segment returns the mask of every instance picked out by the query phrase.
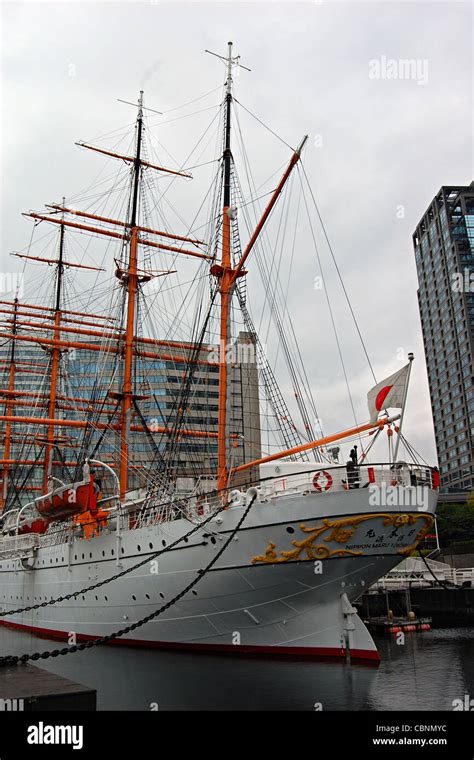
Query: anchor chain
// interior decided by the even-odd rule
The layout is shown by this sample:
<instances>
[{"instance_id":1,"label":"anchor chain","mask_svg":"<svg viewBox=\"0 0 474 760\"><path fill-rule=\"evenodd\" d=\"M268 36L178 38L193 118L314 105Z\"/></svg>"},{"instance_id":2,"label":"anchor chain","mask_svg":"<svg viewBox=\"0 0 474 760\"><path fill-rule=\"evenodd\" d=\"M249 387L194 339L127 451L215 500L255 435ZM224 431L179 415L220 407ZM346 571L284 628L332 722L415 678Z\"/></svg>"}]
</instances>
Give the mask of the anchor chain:
<instances>
[{"instance_id":1,"label":"anchor chain","mask_svg":"<svg viewBox=\"0 0 474 760\"><path fill-rule=\"evenodd\" d=\"M177 539L166 547L148 555L146 559L142 560L131 567L81 590L70 593L54 599L26 607L7 611L0 611L0 617L23 613L50 606L57 603L70 600L87 593L118 579L139 568L170 550L183 541L188 538L213 519L220 512L226 508L222 506L217 509L207 518L194 527L191 531Z\"/></svg>"},{"instance_id":2,"label":"anchor chain","mask_svg":"<svg viewBox=\"0 0 474 760\"><path fill-rule=\"evenodd\" d=\"M139 628L156 618L183 598L206 574L217 562L233 539L245 520L257 497L256 492L252 497L237 524L223 545L204 569L198 571L197 577L186 586L183 590L164 605L140 620L120 630L93 640L60 649L21 655L9 655L0 657L0 666L24 664L29 661L34 661L70 654L104 644L123 636Z\"/></svg>"}]
</instances>

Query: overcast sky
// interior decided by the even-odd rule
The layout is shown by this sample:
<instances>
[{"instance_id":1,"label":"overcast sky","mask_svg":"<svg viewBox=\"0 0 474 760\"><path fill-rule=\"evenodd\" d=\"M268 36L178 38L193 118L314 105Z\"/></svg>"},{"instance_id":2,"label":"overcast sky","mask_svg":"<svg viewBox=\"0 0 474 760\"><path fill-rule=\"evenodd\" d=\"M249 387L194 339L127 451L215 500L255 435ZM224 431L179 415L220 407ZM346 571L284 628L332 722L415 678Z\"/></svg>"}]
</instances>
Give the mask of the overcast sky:
<instances>
[{"instance_id":1,"label":"overcast sky","mask_svg":"<svg viewBox=\"0 0 474 760\"><path fill-rule=\"evenodd\" d=\"M8 253L27 244L31 227L19 214L88 186L92 165L73 144L78 139L88 140L133 121L133 112L115 99L134 100L142 87L149 107L165 112L222 85L224 72L218 61L203 52L206 47L224 54L229 39L252 73L242 71L236 81L237 98L294 147L305 133L310 136L303 158L378 379L401 367L409 350L416 354L405 433L425 457L434 458L433 432L416 294L417 282L411 237L417 222L442 184L469 184L473 178L472 121L472 4L452 2L242 2L157 2L1 3L2 49L2 183L1 216L2 268L5 273L15 267ZM288 301L326 432L351 424L338 357L324 312L324 295L314 289L314 277L320 273L311 246L305 242L297 251L290 282ZM367 418L365 394L373 381L356 334L346 317L337 283L327 258L329 292L334 301L359 419ZM263 182L290 157L290 150L249 119L248 144L256 178ZM186 156L177 143L176 130L170 125L160 138L173 155ZM400 60L413 61L409 77ZM26 290L31 298L36 287L29 281ZM203 105L218 103L218 93Z\"/></svg>"}]
</instances>

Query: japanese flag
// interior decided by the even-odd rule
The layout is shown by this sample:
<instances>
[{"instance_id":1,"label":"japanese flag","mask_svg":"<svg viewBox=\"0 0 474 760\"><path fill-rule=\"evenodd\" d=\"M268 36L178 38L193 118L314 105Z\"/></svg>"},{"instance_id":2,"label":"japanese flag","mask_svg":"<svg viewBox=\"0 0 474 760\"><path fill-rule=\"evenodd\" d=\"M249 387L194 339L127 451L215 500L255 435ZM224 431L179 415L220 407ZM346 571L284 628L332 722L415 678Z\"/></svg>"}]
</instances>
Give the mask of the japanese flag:
<instances>
[{"instance_id":1,"label":"japanese flag","mask_svg":"<svg viewBox=\"0 0 474 760\"><path fill-rule=\"evenodd\" d=\"M408 373L410 364L408 364L400 370L373 387L368 394L368 406L372 423L377 420L379 412L383 409L392 408L401 408L403 404Z\"/></svg>"}]
</instances>

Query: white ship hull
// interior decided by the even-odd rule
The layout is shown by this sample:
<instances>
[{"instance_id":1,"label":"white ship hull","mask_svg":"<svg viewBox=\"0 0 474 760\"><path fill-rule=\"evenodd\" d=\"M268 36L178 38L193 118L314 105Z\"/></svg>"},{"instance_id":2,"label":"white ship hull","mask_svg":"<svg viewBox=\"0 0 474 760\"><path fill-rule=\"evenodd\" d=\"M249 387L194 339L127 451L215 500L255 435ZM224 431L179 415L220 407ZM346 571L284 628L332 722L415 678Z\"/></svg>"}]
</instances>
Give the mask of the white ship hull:
<instances>
[{"instance_id":1,"label":"white ship hull","mask_svg":"<svg viewBox=\"0 0 474 760\"><path fill-rule=\"evenodd\" d=\"M344 656L349 649L352 658L379 660L374 641L350 604L380 577L397 565L429 530L436 504L437 492L425 487L422 508L391 506L372 508L367 489L304 496L292 495L267 502L256 502L240 530L211 570L203 575L193 590L158 617L113 642L122 644L167 647L179 647L311 656ZM1 617L0 622L72 642L91 639L118 631L148 615L180 593L213 558L240 519L244 506L230 507L188 539L159 557L157 567L153 560L117 580L70 600L35 610ZM189 532L191 526L188 520L175 520L117 533L111 530L89 540L79 539L50 546L39 546L30 559L12 557L0 559L0 603L2 611L12 611L80 590L126 569Z\"/></svg>"}]
</instances>

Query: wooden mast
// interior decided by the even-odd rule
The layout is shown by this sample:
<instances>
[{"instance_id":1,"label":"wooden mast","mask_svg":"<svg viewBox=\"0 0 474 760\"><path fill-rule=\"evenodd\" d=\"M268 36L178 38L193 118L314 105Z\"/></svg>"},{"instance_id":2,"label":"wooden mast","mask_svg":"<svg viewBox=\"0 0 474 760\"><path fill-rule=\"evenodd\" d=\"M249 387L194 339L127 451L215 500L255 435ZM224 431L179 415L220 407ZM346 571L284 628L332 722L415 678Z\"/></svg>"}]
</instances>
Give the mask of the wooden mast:
<instances>
[{"instance_id":1,"label":"wooden mast","mask_svg":"<svg viewBox=\"0 0 474 760\"><path fill-rule=\"evenodd\" d=\"M393 417L385 417L380 419L375 422L366 423L310 442L285 450L267 456L253 461L247 462L233 469L232 473L242 472L259 465L280 459L284 457L313 449L348 437L352 437L368 430L382 429L385 425L400 419L400 414ZM318 469L316 463L314 469Z\"/></svg>"},{"instance_id":2,"label":"wooden mast","mask_svg":"<svg viewBox=\"0 0 474 760\"><path fill-rule=\"evenodd\" d=\"M57 262L57 272L56 291L54 313L54 340L59 341L60 337L62 285L64 270L64 241L65 227L61 224L60 231L60 235L59 254ZM58 345L54 345L51 349L51 381L48 408L48 418L54 418L55 416L58 385L58 375L61 356L61 350ZM44 466L43 487L46 494L50 489L50 483L52 468L52 454L55 438L55 431L53 427L48 426L44 462Z\"/></svg>"},{"instance_id":3,"label":"wooden mast","mask_svg":"<svg viewBox=\"0 0 474 760\"><path fill-rule=\"evenodd\" d=\"M59 439L54 433L58 427L85 428L90 424L85 420L64 419L61 410L69 411L74 407L66 406L58 385L62 352L66 349L75 348L123 355L123 377L117 393L109 395L119 401L118 407L119 419L116 424L96 422L97 429L115 430L120 439L120 460L117 464L120 481L120 496L124 500L128 486L129 450L129 433L146 431L146 426L132 424L134 365L135 356L164 360L186 362L190 360L185 351L181 357L169 352L143 351L142 344L170 349L190 349L187 344L143 338L135 335L139 283L164 274L171 274L169 270L152 272L138 270L138 245L144 245L167 252L208 260L215 258L199 250L190 250L168 244L168 241L203 246L204 242L190 237L139 226L140 184L142 168L156 170L181 177L191 177L191 175L152 164L141 158L143 130L143 91L138 98L138 113L136 125L136 148L134 156L124 156L83 144L83 147L133 163L132 185L129 220L122 221L66 207L64 198L61 205L55 203L49 208L62 212L59 218L31 212L25 215L39 222L44 221L60 225L60 249L58 258L48 258L20 253L13 254L19 257L54 265L58 268L55 306L49 307L6 301L0 303L14 308L0 309L1 313L12 314L13 318L7 321L12 325L9 331L0 331L3 338L12 340L12 357L8 385L1 393L5 398L5 411L0 417L5 426L3 457L0 461L4 475L0 490L0 510L5 502L8 466L21 460L11 459L12 426L25 423L47 428L42 441L45 448L43 485L35 490L49 490L52 467L55 463L54 450ZM65 268L99 269L66 261L64 257L64 243L65 227L92 234L122 240L128 250L128 259L123 268L117 263L116 275L124 286L125 325L123 330L104 324L110 318L81 312L62 310L61 292ZM23 392L24 400L17 400L14 387L16 367L14 354L17 340L42 346L50 351L49 367L51 375L50 393L45 398L47 402L47 416L42 418L28 415L17 415L15 406L28 406L27 396L37 398L37 394ZM121 232L72 221L65 218L66 213L105 224L123 228ZM96 340L92 343L67 339L69 334L112 339L112 345L101 346ZM179 434L194 437L217 438L216 432L181 429ZM157 242L140 237L141 232L165 238L165 242ZM100 324L71 318L66 315L98 319ZM171 434L173 430L161 425L155 432ZM20 367L21 371L36 374L39 365L35 362L33 370ZM223 260L230 262L230 232L228 223L228 254ZM201 359L190 359L197 364L208 365L215 364ZM88 407L82 411L89 411L95 403L86 399ZM76 323L82 327L66 327L65 322ZM27 327L31 334L23 335L20 327ZM86 325L99 328L99 331L83 329ZM230 186L230 163L226 184ZM36 321L20 321L29 317ZM102 410L98 414L108 414ZM51 330L53 335L46 337Z\"/></svg>"},{"instance_id":4,"label":"wooden mast","mask_svg":"<svg viewBox=\"0 0 474 760\"><path fill-rule=\"evenodd\" d=\"M230 331L230 305L232 289L232 276L229 208L230 210L231 143L230 139L231 131L232 75L232 42L228 42L226 97L225 143L223 158L224 162L224 173L221 269L218 280L221 310L220 315L219 377L218 418L218 472L217 483L218 491L222 491L227 487L228 481L227 447L228 435L228 378L227 353Z\"/></svg>"},{"instance_id":5,"label":"wooden mast","mask_svg":"<svg viewBox=\"0 0 474 760\"><path fill-rule=\"evenodd\" d=\"M134 163L134 171L132 205L130 221L130 240L128 268L121 278L127 293L127 303L126 324L124 344L124 367L121 400L120 465L119 469L120 497L123 502L128 487L129 445L128 441L131 418L131 411L133 403L133 372L136 301L138 286L138 261L137 252L138 230L137 219L140 185L142 132L143 128L143 91L140 91L138 103L136 152Z\"/></svg>"},{"instance_id":6,"label":"wooden mast","mask_svg":"<svg viewBox=\"0 0 474 760\"><path fill-rule=\"evenodd\" d=\"M18 298L15 296L14 305L12 332L12 338L10 354L9 380L8 391L8 399L6 405L6 416L12 415L14 399L13 395L15 382L15 370L16 372L15 357L16 344L15 337L17 327L16 323L18 306ZM8 484L9 462L11 447L11 421L7 421L5 429L4 450L4 458L5 462L3 469L0 497L0 513L5 506Z\"/></svg>"},{"instance_id":7,"label":"wooden mast","mask_svg":"<svg viewBox=\"0 0 474 760\"><path fill-rule=\"evenodd\" d=\"M222 252L220 264L214 264L211 268L211 272L217 279L220 298L220 328L219 373L218 424L218 453L217 490L224 495L228 485L230 475L238 469L230 471L228 459L230 390L228 362L230 331L230 310L232 295L237 279L247 273L243 267L294 167L300 159L301 151L307 139L306 135L300 145L294 152L288 165L265 210L247 246L235 268L232 266L230 237L231 189L231 164L232 160L231 145L232 70L233 66L245 67L240 64L240 56L232 57L233 42L228 42L228 53L226 57L211 53L225 62L227 67L226 96L225 140L223 157L224 173L222 224Z\"/></svg>"},{"instance_id":8,"label":"wooden mast","mask_svg":"<svg viewBox=\"0 0 474 760\"><path fill-rule=\"evenodd\" d=\"M66 208L64 204L52 207L63 212L60 219L32 213L28 214L31 218L61 225L61 249L58 264L58 282L56 306L50 318L42 314L43 319L54 318L52 339L32 336L14 335L14 339L51 346L51 393L47 418L16 417L10 408L0 419L8 423L31 422L49 427L45 455L45 485L50 475L55 426L86 427L87 423L79 420L61 420L56 418L58 372L62 347L68 347L119 352L119 345L101 348L94 343L64 340L60 334L64 331L81 334L97 334L80 328L61 328L60 287L64 266L68 265L62 258L65 226L95 234L123 240L128 247L128 262L115 273L125 288L125 328L122 335L123 341L123 375L120 392L114 396L119 400L120 423L116 425L97 424L98 428L116 429L120 436L120 460L118 464L121 501L125 499L128 487L129 453L129 432L143 429L131 423L134 396L133 369L138 339L135 335L138 289L143 278L138 266L138 245L147 245L160 249L203 259L213 258L200 251L192 251L140 238L141 231L199 245L200 241L138 226L141 167L170 171L141 160L143 124L143 91L138 98L137 135L135 156L115 156L133 164L133 173L130 217L124 225L124 233L71 221L64 218L66 212L115 226L121 226L121 221ZM243 266L290 174L299 159L302 145L294 152L290 162L240 260L233 266L231 248L231 174L232 168L231 140L232 66L240 66L239 57L232 57L232 43L229 42L227 57L218 56L226 63L227 71L225 109L225 134L223 164L222 248L220 262L211 267L211 273L216 277L220 300L220 331L218 421L218 461L217 484L221 493L226 491L231 473L228 452L230 446L229 411L230 382L228 365L231 301L237 278L246 274ZM184 431L184 434L200 436L199 431ZM212 437L216 434L203 431L202 435ZM97 149L102 153L112 156L116 154ZM156 358L156 354L146 352L147 356ZM170 172L179 176L188 176L179 172ZM4 461L9 462L9 456L4 455ZM8 396L9 403L14 394Z\"/></svg>"}]
</instances>

